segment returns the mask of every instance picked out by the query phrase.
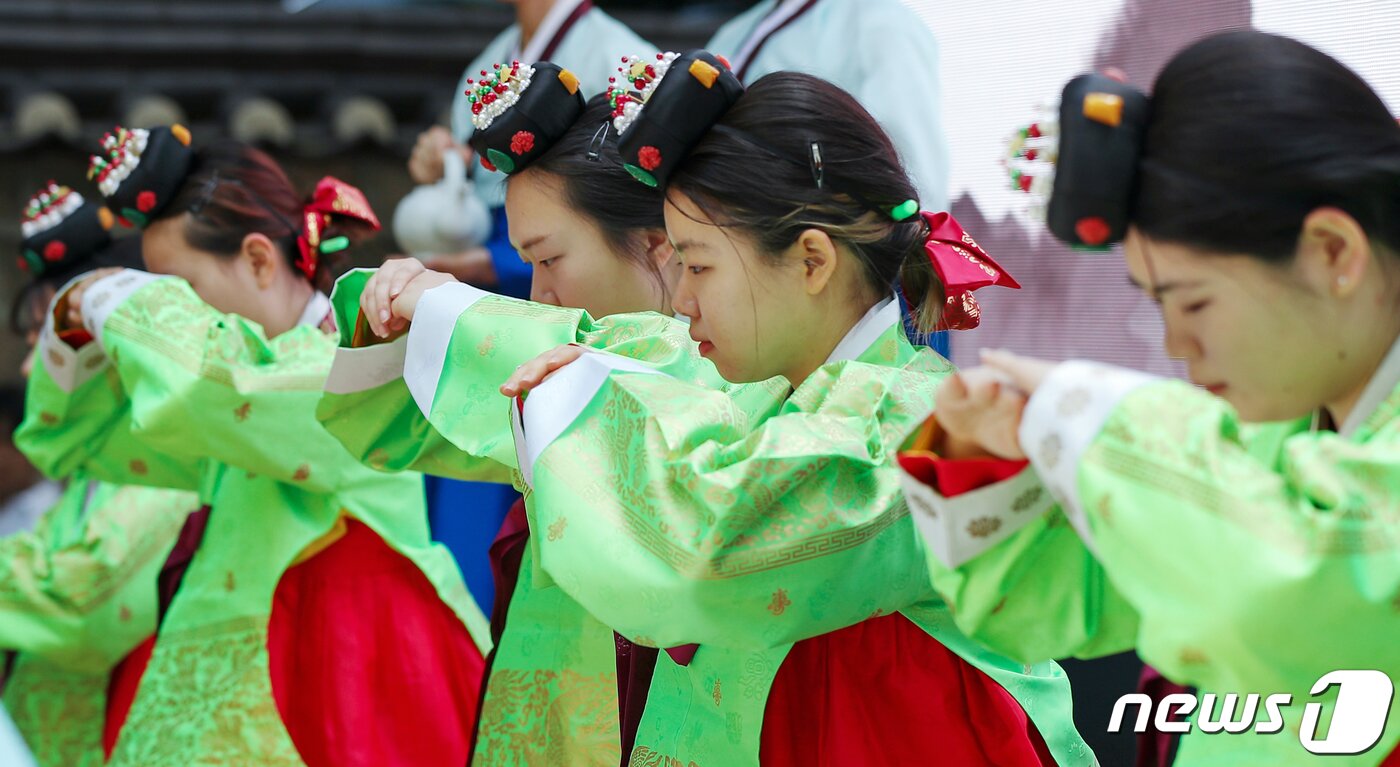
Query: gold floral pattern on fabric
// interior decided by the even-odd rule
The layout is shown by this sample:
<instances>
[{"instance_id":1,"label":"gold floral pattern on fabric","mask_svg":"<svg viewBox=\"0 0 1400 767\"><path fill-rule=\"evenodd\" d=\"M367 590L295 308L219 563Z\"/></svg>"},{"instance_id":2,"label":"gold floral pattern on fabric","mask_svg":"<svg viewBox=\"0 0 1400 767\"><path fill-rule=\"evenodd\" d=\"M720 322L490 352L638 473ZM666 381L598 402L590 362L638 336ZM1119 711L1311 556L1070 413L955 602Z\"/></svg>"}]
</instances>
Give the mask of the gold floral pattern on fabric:
<instances>
[{"instance_id":1,"label":"gold floral pattern on fabric","mask_svg":"<svg viewBox=\"0 0 1400 767\"><path fill-rule=\"evenodd\" d=\"M1045 489L1041 486L1036 486L1026 490L1022 493L1013 501L1011 509L1013 512L1020 513L1032 508L1044 497Z\"/></svg>"},{"instance_id":2,"label":"gold floral pattern on fabric","mask_svg":"<svg viewBox=\"0 0 1400 767\"><path fill-rule=\"evenodd\" d=\"M26 607L33 604L36 592L61 601L63 608L81 614L90 613L132 583L133 577L169 549L185 515L198 505L194 494L150 488L126 487L113 494L96 513L101 515L101 524L90 526L93 533L82 540L40 556L33 554L36 547L43 546L53 519L46 515L33 537L16 536L0 539L0 558L12 566L0 568L0 606ZM14 566L22 559L34 560L30 567Z\"/></svg>"},{"instance_id":3,"label":"gold floral pattern on fabric","mask_svg":"<svg viewBox=\"0 0 1400 767\"><path fill-rule=\"evenodd\" d=\"M1188 647L1182 649L1179 654L1179 661L1184 665L1203 665L1208 663L1208 659L1204 652L1198 649Z\"/></svg>"},{"instance_id":4,"label":"gold floral pattern on fabric","mask_svg":"<svg viewBox=\"0 0 1400 767\"><path fill-rule=\"evenodd\" d=\"M41 767L101 767L103 760L101 737L103 727L108 675L74 672L31 656L21 656L5 686L3 701L16 726Z\"/></svg>"},{"instance_id":5,"label":"gold floral pattern on fabric","mask_svg":"<svg viewBox=\"0 0 1400 767\"><path fill-rule=\"evenodd\" d=\"M782 615L790 604L792 604L791 600L788 596L786 590L779 588L773 594L772 599L768 607L769 612L776 616Z\"/></svg>"},{"instance_id":6,"label":"gold floral pattern on fabric","mask_svg":"<svg viewBox=\"0 0 1400 767\"><path fill-rule=\"evenodd\" d=\"M606 464L606 456L653 454L652 416L665 422L683 412L686 422L709 422L720 428L747 430L735 410L711 399L696 401L685 396L667 400L643 391L647 405L623 392L607 398L601 418L619 428L589 430L592 443L587 450L566 452L573 467L564 467L546 450L540 466L581 478L578 490L585 498L616 497L625 531L649 551L678 570L696 578L729 578L770 570L849 549L880 535L909 514L895 485L885 485L862 466L834 463L831 456L852 452L859 455L873 449L883 459L886 444L884 434L871 434L863 445L849 445L815 419L809 428L784 434L784 453L796 456L723 467L724 481L717 479L706 464L677 464L666 478L647 473L647 467ZM883 381L835 392L868 411L897 402ZM723 519L688 505L681 514L665 499L677 493L705 501L708 506L727 508ZM827 495L788 492L817 472L830 476ZM917 386L926 396L906 402L910 413L931 401L933 383L926 381ZM669 382L629 378L626 385L642 390ZM888 497L893 501L871 514L870 497ZM744 486L744 496L725 488ZM903 434L898 425L890 434Z\"/></svg>"},{"instance_id":7,"label":"gold floral pattern on fabric","mask_svg":"<svg viewBox=\"0 0 1400 767\"><path fill-rule=\"evenodd\" d=\"M266 643L267 615L249 617L183 631L166 631L159 639L108 767L304 767L278 714L272 692Z\"/></svg>"},{"instance_id":8,"label":"gold floral pattern on fabric","mask_svg":"<svg viewBox=\"0 0 1400 767\"><path fill-rule=\"evenodd\" d=\"M1038 453L1046 468L1053 469L1058 465L1063 447L1062 441L1058 434L1048 434L1038 447Z\"/></svg>"},{"instance_id":9,"label":"gold floral pattern on fabric","mask_svg":"<svg viewBox=\"0 0 1400 767\"><path fill-rule=\"evenodd\" d=\"M185 282L162 279L138 290L108 318L104 333L126 335L136 344L204 379L245 391L317 390L322 388L336 342L317 328L298 328L269 341L254 324L232 315L214 315ZM249 357L277 363L264 369L247 364ZM211 325L226 328L231 324L242 332L211 333Z\"/></svg>"},{"instance_id":10,"label":"gold floral pattern on fabric","mask_svg":"<svg viewBox=\"0 0 1400 767\"><path fill-rule=\"evenodd\" d=\"M1086 453L1084 462L1098 464L1139 486L1182 499L1193 506L1238 525L1283 550L1296 554L1314 554L1341 556L1388 551L1400 548L1400 528L1393 522L1348 516L1345 509L1323 510L1316 514L1279 516L1275 507L1243 492L1236 492L1227 475L1206 476L1182 456L1179 469L1162 462L1162 457L1181 451L1174 447L1170 453L1159 450L1142 453L1143 443L1131 451L1101 440ZM1350 508L1368 504L1362 496L1347 499ZM1387 508L1382 502L1369 508Z\"/></svg>"},{"instance_id":11,"label":"gold floral pattern on fabric","mask_svg":"<svg viewBox=\"0 0 1400 767\"><path fill-rule=\"evenodd\" d=\"M1084 412L1092 400L1092 394L1085 388L1075 388L1065 393L1057 405L1057 411L1060 416L1067 418L1076 416Z\"/></svg>"},{"instance_id":12,"label":"gold floral pattern on fabric","mask_svg":"<svg viewBox=\"0 0 1400 767\"><path fill-rule=\"evenodd\" d=\"M662 754L645 746L637 746L633 751L629 761L629 767L701 767L697 763L692 761L688 762Z\"/></svg>"},{"instance_id":13,"label":"gold floral pattern on fabric","mask_svg":"<svg viewBox=\"0 0 1400 767\"><path fill-rule=\"evenodd\" d=\"M1112 504L1109 494L1103 494L1096 503L1095 507L1098 517L1104 524L1112 524L1113 518Z\"/></svg>"},{"instance_id":14,"label":"gold floral pattern on fabric","mask_svg":"<svg viewBox=\"0 0 1400 767\"><path fill-rule=\"evenodd\" d=\"M993 534L1001 528L1002 524L1001 519L994 517L980 517L969 522L967 529L969 534L976 538L982 538L987 537Z\"/></svg>"},{"instance_id":15,"label":"gold floral pattern on fabric","mask_svg":"<svg viewBox=\"0 0 1400 767\"><path fill-rule=\"evenodd\" d=\"M547 541L554 542L560 540L563 536L569 520L565 517L562 517L557 520L548 526L547 535Z\"/></svg>"},{"instance_id":16,"label":"gold floral pattern on fabric","mask_svg":"<svg viewBox=\"0 0 1400 767\"><path fill-rule=\"evenodd\" d=\"M485 297L473 305L471 311L474 315L523 319L533 322L573 325L577 322L578 315L576 311L562 310L556 307L497 297Z\"/></svg>"},{"instance_id":17,"label":"gold floral pattern on fabric","mask_svg":"<svg viewBox=\"0 0 1400 767\"><path fill-rule=\"evenodd\" d=\"M612 674L588 676L569 670L496 669L491 672L481 717L473 765L480 767L615 767L621 758L616 713L616 677Z\"/></svg>"}]
</instances>

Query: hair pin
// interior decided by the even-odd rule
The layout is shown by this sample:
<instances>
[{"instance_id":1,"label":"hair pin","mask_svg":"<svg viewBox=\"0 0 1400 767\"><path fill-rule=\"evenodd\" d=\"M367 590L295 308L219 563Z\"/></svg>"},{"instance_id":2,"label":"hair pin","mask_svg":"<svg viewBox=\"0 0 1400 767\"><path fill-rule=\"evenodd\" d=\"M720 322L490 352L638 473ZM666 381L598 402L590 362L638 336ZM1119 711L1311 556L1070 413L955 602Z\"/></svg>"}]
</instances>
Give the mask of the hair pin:
<instances>
[{"instance_id":1,"label":"hair pin","mask_svg":"<svg viewBox=\"0 0 1400 767\"><path fill-rule=\"evenodd\" d=\"M813 141L810 144L811 168L814 181L818 189L822 189L824 181L824 166L819 142Z\"/></svg>"},{"instance_id":2,"label":"hair pin","mask_svg":"<svg viewBox=\"0 0 1400 767\"><path fill-rule=\"evenodd\" d=\"M595 162L600 162L603 148L607 137L611 128L611 120L605 120L599 127L592 138L586 159Z\"/></svg>"}]
</instances>

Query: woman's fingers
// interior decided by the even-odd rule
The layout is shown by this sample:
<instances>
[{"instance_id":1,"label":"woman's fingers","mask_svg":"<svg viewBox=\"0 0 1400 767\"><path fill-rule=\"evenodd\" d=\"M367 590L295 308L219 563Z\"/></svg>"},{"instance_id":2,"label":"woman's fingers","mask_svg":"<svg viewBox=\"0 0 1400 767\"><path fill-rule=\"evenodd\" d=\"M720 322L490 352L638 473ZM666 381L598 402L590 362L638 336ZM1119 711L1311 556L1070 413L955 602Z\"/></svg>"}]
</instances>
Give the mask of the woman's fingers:
<instances>
[{"instance_id":1,"label":"woman's fingers","mask_svg":"<svg viewBox=\"0 0 1400 767\"><path fill-rule=\"evenodd\" d=\"M67 291L65 298L67 303L64 320L71 327L78 327L83 324L82 303L87 289L94 283L125 270L118 267L107 267L92 271Z\"/></svg>"},{"instance_id":2,"label":"woman's fingers","mask_svg":"<svg viewBox=\"0 0 1400 767\"><path fill-rule=\"evenodd\" d=\"M985 366L1005 376L1015 386L1027 395L1034 393L1044 379L1054 367L1054 364L1037 359L1019 355L1003 350L983 350L980 356Z\"/></svg>"},{"instance_id":3,"label":"woman's fingers","mask_svg":"<svg viewBox=\"0 0 1400 767\"><path fill-rule=\"evenodd\" d=\"M539 356L519 367L501 387L501 393L509 397L516 397L540 385L553 373L578 359L584 353L582 348L570 345L559 347Z\"/></svg>"},{"instance_id":4,"label":"woman's fingers","mask_svg":"<svg viewBox=\"0 0 1400 767\"><path fill-rule=\"evenodd\" d=\"M421 262L411 258L400 258L387 261L378 269L367 285L362 295L361 308L372 331L380 337L386 337L393 329L390 324L393 313L393 302L409 283L426 269Z\"/></svg>"}]
</instances>

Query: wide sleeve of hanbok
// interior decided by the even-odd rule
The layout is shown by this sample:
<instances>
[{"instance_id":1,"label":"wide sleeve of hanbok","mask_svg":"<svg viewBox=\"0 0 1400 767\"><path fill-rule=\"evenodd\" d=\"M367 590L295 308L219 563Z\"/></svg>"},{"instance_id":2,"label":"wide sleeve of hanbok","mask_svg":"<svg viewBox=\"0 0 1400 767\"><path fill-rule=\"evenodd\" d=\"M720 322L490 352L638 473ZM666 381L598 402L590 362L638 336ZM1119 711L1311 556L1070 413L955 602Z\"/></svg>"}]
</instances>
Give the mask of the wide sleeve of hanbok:
<instances>
[{"instance_id":1,"label":"wide sleeve of hanbok","mask_svg":"<svg viewBox=\"0 0 1400 767\"><path fill-rule=\"evenodd\" d=\"M779 646L909 606L931 595L892 457L908 419L928 405L945 364L932 365L886 367L846 361L820 369L771 417L757 416L724 393L698 388L603 355L585 355L528 396L521 419L522 466L532 487L536 545L543 570L601 621L638 642L666 647L694 643L747 647Z\"/></svg>"},{"instance_id":2,"label":"wide sleeve of hanbok","mask_svg":"<svg viewBox=\"0 0 1400 767\"><path fill-rule=\"evenodd\" d=\"M1066 569L1083 580L1103 577L1140 618L1139 653L1171 679L1216 690L1307 693L1308 686L1334 669L1367 668L1400 675L1400 653L1392 639L1400 633L1400 398L1389 392L1356 427L1343 432L1309 431L1303 423L1245 427L1229 404L1181 382L1166 381L1107 366L1076 362L1058 366L1031 398L1022 421L1021 440L1044 487L1059 502L1085 553Z\"/></svg>"},{"instance_id":3,"label":"wide sleeve of hanbok","mask_svg":"<svg viewBox=\"0 0 1400 767\"><path fill-rule=\"evenodd\" d=\"M461 283L446 284L423 293L408 332L387 342L372 338L359 317L359 297L372 271L362 270L341 278L332 299L342 330L341 343L317 416L351 453L369 466L386 470L413 469L435 475L482 481L512 482L517 463L508 402L498 389L520 365L558 346L571 343L616 352L666 372L717 387L725 385L711 365L697 354L683 323L654 313L623 314L595 320L582 310L560 308L496 295Z\"/></svg>"},{"instance_id":4,"label":"wide sleeve of hanbok","mask_svg":"<svg viewBox=\"0 0 1400 767\"><path fill-rule=\"evenodd\" d=\"M255 322L211 308L182 280L126 270L92 283L83 296L82 315L91 341L76 348L53 332L43 335L26 405L26 421L16 433L16 442L47 474L64 475L79 472L120 483L196 488L211 465L223 465L320 493L335 492L356 481L360 467L313 417L336 345L318 326L300 325L270 340ZM59 372L76 366L81 372L77 380L64 380ZM55 365L58 355L78 356L60 368ZM60 295L54 316L59 318L66 293Z\"/></svg>"},{"instance_id":5,"label":"wide sleeve of hanbok","mask_svg":"<svg viewBox=\"0 0 1400 767\"><path fill-rule=\"evenodd\" d=\"M199 505L194 493L153 488L73 481L58 505L48 511L34 530L0 539L0 648L34 654L79 670L104 672L156 630L156 576L179 531L186 515Z\"/></svg>"}]
</instances>

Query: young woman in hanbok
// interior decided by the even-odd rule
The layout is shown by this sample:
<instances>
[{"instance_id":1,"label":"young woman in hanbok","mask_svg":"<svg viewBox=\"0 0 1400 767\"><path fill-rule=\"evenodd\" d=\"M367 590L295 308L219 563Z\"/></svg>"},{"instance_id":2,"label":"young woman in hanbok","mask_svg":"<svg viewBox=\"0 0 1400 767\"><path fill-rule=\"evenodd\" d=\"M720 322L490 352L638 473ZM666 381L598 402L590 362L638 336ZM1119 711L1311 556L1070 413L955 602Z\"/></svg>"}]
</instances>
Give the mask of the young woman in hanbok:
<instances>
[{"instance_id":1,"label":"young woman in hanbok","mask_svg":"<svg viewBox=\"0 0 1400 767\"><path fill-rule=\"evenodd\" d=\"M1055 365L1000 352L985 355L986 366L944 383L931 421L904 455L909 501L927 541L935 584L955 608L958 625L978 641L1021 660L1135 650L1167 678L1198 690L1176 765L1400 764L1400 723L1388 698L1357 707L1361 692L1340 693L1338 669L1400 678L1400 311L1400 130L1383 101L1360 77L1327 55L1293 40L1256 31L1210 37L1180 52L1158 76L1151 96L1104 77L1085 76L1066 86L1059 118L1059 152L1049 209L1050 230L1071 244L1099 246L1122 240L1128 275L1162 307L1168 353L1184 361L1193 385L1079 360ZM1291 702L1275 711L1253 696L1290 695ZM1123 718L1131 727L1142 709L1129 705Z\"/></svg>"},{"instance_id":2,"label":"young woman in hanbok","mask_svg":"<svg viewBox=\"0 0 1400 767\"><path fill-rule=\"evenodd\" d=\"M530 303L484 293L406 259L389 261L377 270L350 273L339 282L332 299L342 324L342 345L319 412L325 427L367 464L384 469L412 469L442 476L511 483L515 457L507 401L496 389L518 365L564 342L578 340L644 358L678 376L723 386L713 367L695 354L683 324L667 316L679 268L665 233L660 192L635 183L621 165L611 124L612 105L600 95L585 105L571 73L545 62L492 68L493 80L514 83L516 103L490 113L478 110L472 145L480 158L509 173L506 196L511 240L533 268ZM473 763L477 765L568 764L611 766L620 761L616 637L538 571L529 517L523 503L512 510L490 550L497 585L491 632L494 640ZM412 327L388 311L408 282L452 283L434 294L441 307L427 306ZM444 355L471 354L474 363L446 370L422 361Z\"/></svg>"},{"instance_id":3,"label":"young woman in hanbok","mask_svg":"<svg viewBox=\"0 0 1400 767\"><path fill-rule=\"evenodd\" d=\"M536 384L546 370L567 364L557 376L514 407L516 463L532 514L534 554L545 575L600 620L639 644L669 649L657 664L631 756L633 764L839 764L928 760L933 754L959 764L1092 764L1093 758L1072 726L1067 682L1053 662L1029 668L984 651L960 635L932 589L901 497L891 451L951 368L944 359L907 341L895 285L898 280L926 330L938 324L947 284L956 298L945 322L970 321L972 287L1012 283L946 215L921 214L889 140L859 104L834 86L807 76L782 73L743 90L720 59L696 52L666 62L664 77L639 76L620 103L620 149L625 169L645 184L667 190L666 227L685 267L672 304L690 320L689 335L725 378L751 387L708 388L583 344L553 351L526 366L503 388L509 394ZM390 310L418 328L445 298L429 277L426 287L410 283ZM452 391L446 377L477 365L478 356L455 336L434 360L444 377L436 396Z\"/></svg>"},{"instance_id":4,"label":"young woman in hanbok","mask_svg":"<svg viewBox=\"0 0 1400 767\"><path fill-rule=\"evenodd\" d=\"M132 485L117 485L87 478L80 473L68 477L60 501L45 512L34 529L0 538L0 680L5 705L41 767L98 767L104 762L103 727L111 673L120 660L156 631L156 577L186 516L200 505L193 492ZM107 231L114 220L104 208L66 187L51 184L28 202L22 227L21 264L31 278L17 297L13 318L32 351L21 367L26 378L40 337L54 332L47 313L54 294L74 276L105 266L140 266L140 238L112 241Z\"/></svg>"},{"instance_id":5,"label":"young woman in hanbok","mask_svg":"<svg viewBox=\"0 0 1400 767\"><path fill-rule=\"evenodd\" d=\"M362 466L319 426L313 414L336 348L329 300L317 290L332 257L378 225L359 191L328 177L304 200L269 156L238 143L191 148L189 131L178 126L116 132L103 141L109 155L94 161L96 180L114 214L143 227L143 257L150 272L96 272L58 294L53 312L54 336L41 339L20 443L37 464L56 476L80 470L106 480L195 490L205 506L189 517L159 577L158 636L124 660L114 679L107 718L112 765L258 764L263 765L461 765L468 757L482 669L486 630L447 552L428 539L419 478L409 474L386 476Z\"/></svg>"}]
</instances>

